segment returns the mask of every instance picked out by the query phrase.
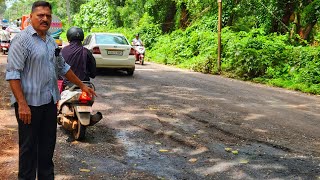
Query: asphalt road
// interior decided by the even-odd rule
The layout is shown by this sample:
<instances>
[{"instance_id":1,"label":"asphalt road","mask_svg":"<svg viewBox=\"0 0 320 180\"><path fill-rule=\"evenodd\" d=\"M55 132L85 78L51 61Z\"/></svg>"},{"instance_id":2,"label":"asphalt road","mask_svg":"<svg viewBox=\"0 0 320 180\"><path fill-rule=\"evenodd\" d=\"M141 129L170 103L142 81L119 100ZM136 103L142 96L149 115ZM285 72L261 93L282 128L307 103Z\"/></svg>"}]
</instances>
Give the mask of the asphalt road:
<instances>
[{"instance_id":1,"label":"asphalt road","mask_svg":"<svg viewBox=\"0 0 320 180\"><path fill-rule=\"evenodd\" d=\"M96 86L98 96L93 107L94 111L100 111L104 116L103 120L94 126L87 129L86 139L82 142L74 141L70 133L58 126L58 137L54 161L56 165L56 179L187 179L316 179L320 178L320 147L319 130L320 116L319 97L282 89L264 86L211 75L202 74L147 62L144 66L137 64L135 74L131 77L126 76L124 72L101 71L93 81Z\"/></svg>"},{"instance_id":2,"label":"asphalt road","mask_svg":"<svg viewBox=\"0 0 320 180\"><path fill-rule=\"evenodd\" d=\"M320 175L319 158L320 153L319 128L320 118L319 97L286 90L229 79L217 76L201 74L156 64L147 63L145 66L137 65L134 77L127 77L124 72L100 72L94 81L99 96L94 105L93 110L103 112L104 119L95 126L88 129L86 141L75 143L69 133L59 129L56 161L59 165L57 172L61 178L66 177L77 179L214 179L317 179Z\"/></svg>"}]
</instances>

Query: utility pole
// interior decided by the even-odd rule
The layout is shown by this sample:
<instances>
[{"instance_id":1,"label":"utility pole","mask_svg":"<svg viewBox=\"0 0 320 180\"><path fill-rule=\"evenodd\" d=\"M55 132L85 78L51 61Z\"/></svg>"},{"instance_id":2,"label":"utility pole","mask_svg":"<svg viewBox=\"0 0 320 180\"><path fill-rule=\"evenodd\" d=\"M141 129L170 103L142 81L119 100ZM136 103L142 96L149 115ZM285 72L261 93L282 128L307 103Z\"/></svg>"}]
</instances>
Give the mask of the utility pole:
<instances>
[{"instance_id":1,"label":"utility pole","mask_svg":"<svg viewBox=\"0 0 320 180\"><path fill-rule=\"evenodd\" d=\"M70 8L70 0L66 0L66 7L67 11L68 21L69 26L71 26L71 21Z\"/></svg>"},{"instance_id":2,"label":"utility pole","mask_svg":"<svg viewBox=\"0 0 320 180\"><path fill-rule=\"evenodd\" d=\"M217 61L218 61L217 63L219 75L221 72L221 37L222 21L222 0L218 0L218 57Z\"/></svg>"}]
</instances>

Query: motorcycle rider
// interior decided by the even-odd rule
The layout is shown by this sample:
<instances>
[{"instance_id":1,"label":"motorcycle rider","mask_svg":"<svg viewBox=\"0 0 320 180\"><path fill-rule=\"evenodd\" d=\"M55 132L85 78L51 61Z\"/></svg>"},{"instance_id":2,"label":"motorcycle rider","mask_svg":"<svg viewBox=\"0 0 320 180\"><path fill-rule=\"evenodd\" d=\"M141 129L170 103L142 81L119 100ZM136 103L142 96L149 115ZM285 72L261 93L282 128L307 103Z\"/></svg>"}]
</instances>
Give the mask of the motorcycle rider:
<instances>
[{"instance_id":1,"label":"motorcycle rider","mask_svg":"<svg viewBox=\"0 0 320 180\"><path fill-rule=\"evenodd\" d=\"M7 31L5 26L2 26L1 30L0 31L0 39L1 43L0 47L0 51L2 51L4 55L7 51L8 52L10 44L7 43L10 43L11 37L10 38L10 33Z\"/></svg>"},{"instance_id":2,"label":"motorcycle rider","mask_svg":"<svg viewBox=\"0 0 320 180\"><path fill-rule=\"evenodd\" d=\"M139 33L135 34L135 37L132 41L132 45L135 46L144 46L141 39L139 38L139 34L137 34Z\"/></svg>"},{"instance_id":3,"label":"motorcycle rider","mask_svg":"<svg viewBox=\"0 0 320 180\"><path fill-rule=\"evenodd\" d=\"M90 78L95 78L96 74L96 61L92 54L87 48L83 47L82 42L84 39L84 33L82 29L78 27L71 27L67 32L67 38L69 42L69 45L65 46L62 50L61 52L64 59L65 59L66 63L70 65L72 70L77 76L81 81L90 81ZM64 78L64 85L68 85L68 81Z\"/></svg>"},{"instance_id":4,"label":"motorcycle rider","mask_svg":"<svg viewBox=\"0 0 320 180\"><path fill-rule=\"evenodd\" d=\"M87 48L83 47L82 42L84 39L84 33L82 29L78 27L72 27L68 29L67 34L67 38L69 42L69 45L65 46L61 51L61 53L66 63L70 65L70 68L78 78L82 81L90 81L90 78L95 78L96 74L96 61L92 54ZM102 119L102 115L101 112L97 112L96 114L90 115L90 125L93 125L98 122ZM66 89L72 86L73 84L67 80L68 79L63 78L63 85Z\"/></svg>"},{"instance_id":5,"label":"motorcycle rider","mask_svg":"<svg viewBox=\"0 0 320 180\"><path fill-rule=\"evenodd\" d=\"M7 30L6 32L6 27L4 26L2 26L0 32L1 30L0 35L1 42L6 43L8 42L9 44L10 40L10 34Z\"/></svg>"},{"instance_id":6,"label":"motorcycle rider","mask_svg":"<svg viewBox=\"0 0 320 180\"><path fill-rule=\"evenodd\" d=\"M137 46L144 46L141 39L139 38L139 34L137 34L139 33L135 34L135 37L132 41L132 45L136 47ZM135 56L137 62L139 59L139 54L135 49Z\"/></svg>"}]
</instances>

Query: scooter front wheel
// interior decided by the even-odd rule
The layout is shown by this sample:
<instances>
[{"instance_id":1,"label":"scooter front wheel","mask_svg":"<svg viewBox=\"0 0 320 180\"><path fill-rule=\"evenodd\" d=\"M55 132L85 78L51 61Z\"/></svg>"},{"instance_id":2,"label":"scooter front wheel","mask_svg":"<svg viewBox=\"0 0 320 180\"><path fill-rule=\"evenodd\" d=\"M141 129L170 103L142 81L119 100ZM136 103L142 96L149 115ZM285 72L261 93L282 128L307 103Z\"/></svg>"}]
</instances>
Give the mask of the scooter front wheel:
<instances>
[{"instance_id":1,"label":"scooter front wheel","mask_svg":"<svg viewBox=\"0 0 320 180\"><path fill-rule=\"evenodd\" d=\"M142 65L144 64L144 58L140 58L140 62L139 60L141 66Z\"/></svg>"},{"instance_id":2,"label":"scooter front wheel","mask_svg":"<svg viewBox=\"0 0 320 180\"><path fill-rule=\"evenodd\" d=\"M73 133L74 135L75 140L80 140L84 139L86 130L86 126L83 126L78 120L77 125L77 129L75 129Z\"/></svg>"}]
</instances>

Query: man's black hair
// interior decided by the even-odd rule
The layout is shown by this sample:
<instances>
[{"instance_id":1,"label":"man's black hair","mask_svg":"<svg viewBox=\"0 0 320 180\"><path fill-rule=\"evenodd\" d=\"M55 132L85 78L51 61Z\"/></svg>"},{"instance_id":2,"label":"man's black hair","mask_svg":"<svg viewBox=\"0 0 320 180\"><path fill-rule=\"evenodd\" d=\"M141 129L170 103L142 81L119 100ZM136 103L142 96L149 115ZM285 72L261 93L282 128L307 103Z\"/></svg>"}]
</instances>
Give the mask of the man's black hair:
<instances>
[{"instance_id":1,"label":"man's black hair","mask_svg":"<svg viewBox=\"0 0 320 180\"><path fill-rule=\"evenodd\" d=\"M45 1L35 1L32 6L32 11L30 12L34 12L35 8L40 7L48 7L51 11L52 9L52 7L50 3Z\"/></svg>"}]
</instances>

